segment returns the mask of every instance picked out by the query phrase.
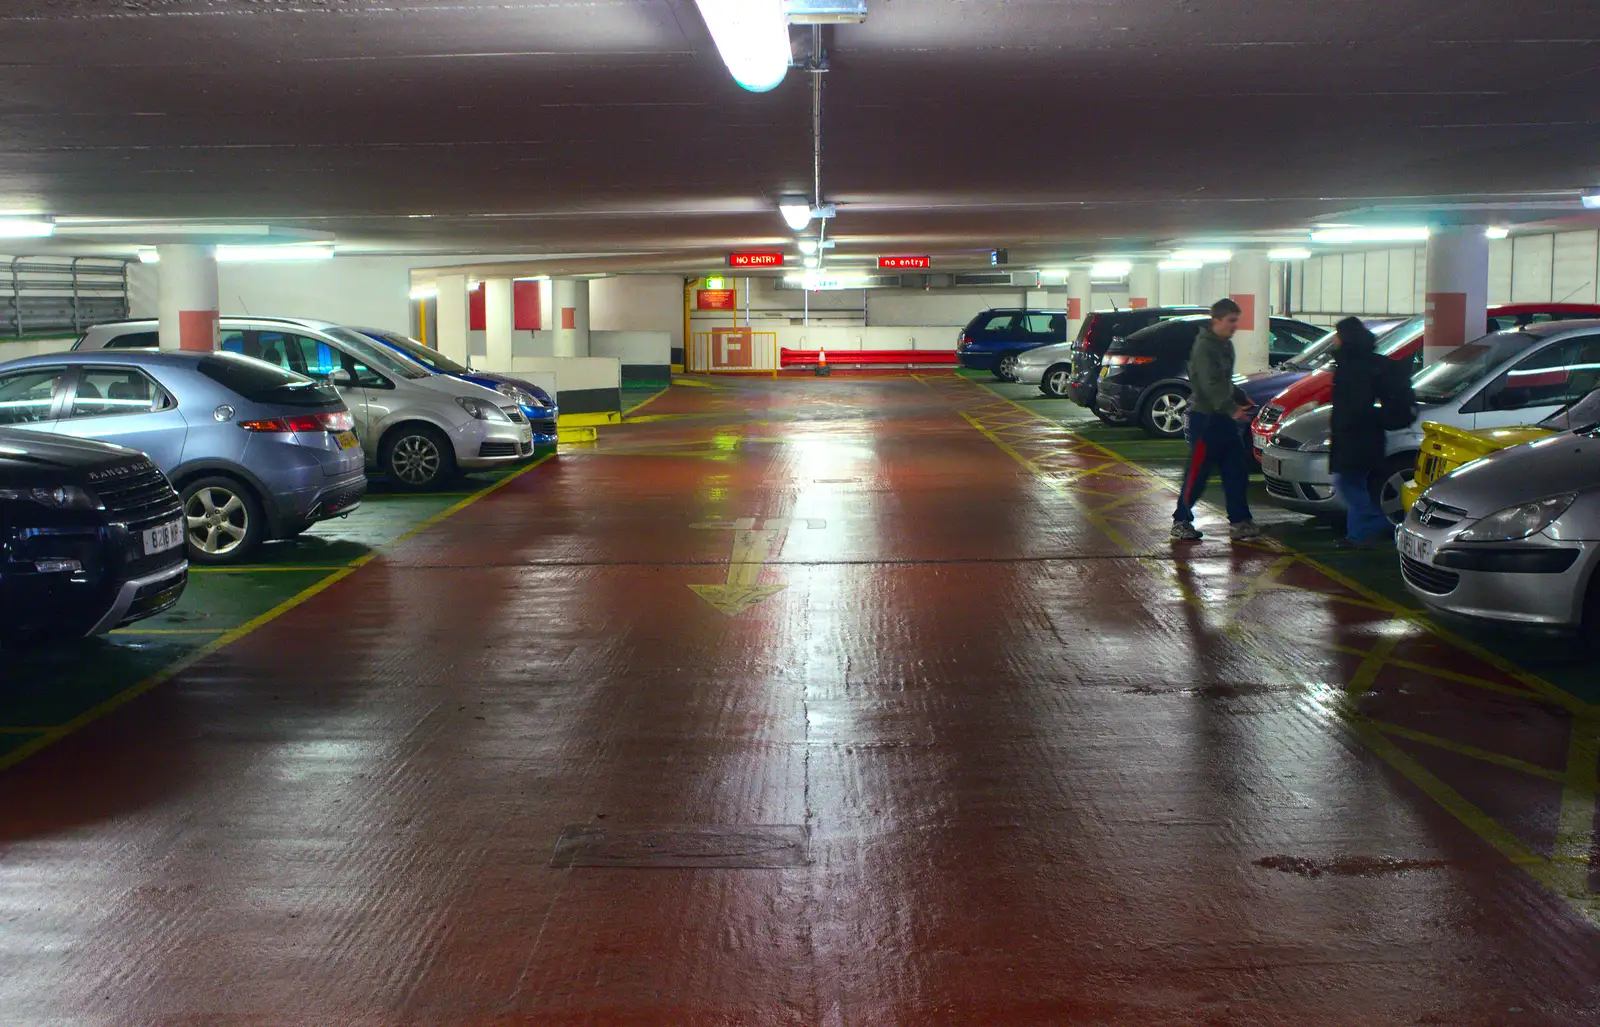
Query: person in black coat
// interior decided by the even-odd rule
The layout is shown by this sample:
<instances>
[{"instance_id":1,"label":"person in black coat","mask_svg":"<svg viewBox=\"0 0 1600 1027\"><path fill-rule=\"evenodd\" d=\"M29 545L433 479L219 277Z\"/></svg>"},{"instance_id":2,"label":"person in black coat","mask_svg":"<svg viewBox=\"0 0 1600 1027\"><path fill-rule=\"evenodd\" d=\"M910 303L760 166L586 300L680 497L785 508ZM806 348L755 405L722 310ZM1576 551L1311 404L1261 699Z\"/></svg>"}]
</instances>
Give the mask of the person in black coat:
<instances>
[{"instance_id":1,"label":"person in black coat","mask_svg":"<svg viewBox=\"0 0 1600 1027\"><path fill-rule=\"evenodd\" d=\"M1374 480L1386 461L1385 430L1409 425L1414 401L1404 364L1375 353L1375 337L1358 318L1348 317L1337 323L1336 361L1332 391L1330 467L1335 491L1345 503L1347 511L1346 537L1339 542L1344 546L1366 546L1390 538L1394 529L1375 498L1383 482Z\"/></svg>"}]
</instances>

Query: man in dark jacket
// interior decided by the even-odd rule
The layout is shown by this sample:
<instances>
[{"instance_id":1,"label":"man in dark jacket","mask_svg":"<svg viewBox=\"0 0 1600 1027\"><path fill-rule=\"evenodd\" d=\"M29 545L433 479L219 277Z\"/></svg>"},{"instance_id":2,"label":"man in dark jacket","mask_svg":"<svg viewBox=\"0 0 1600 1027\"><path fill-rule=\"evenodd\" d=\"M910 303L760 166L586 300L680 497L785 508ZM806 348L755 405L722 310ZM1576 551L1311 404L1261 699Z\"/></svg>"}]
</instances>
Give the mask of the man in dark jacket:
<instances>
[{"instance_id":1,"label":"man in dark jacket","mask_svg":"<svg viewBox=\"0 0 1600 1027\"><path fill-rule=\"evenodd\" d=\"M1241 309L1232 299L1223 298L1211 306L1211 322L1199 330L1191 354L1188 370L1191 392L1187 415L1186 436L1192 448L1170 535L1174 541L1197 541L1204 536L1194 525L1193 509L1215 468L1220 471L1231 528L1230 536L1235 539L1255 538L1263 533L1252 519L1247 494L1249 471L1241 421L1249 420L1245 403L1233 384L1234 358L1232 339L1239 326Z\"/></svg>"},{"instance_id":2,"label":"man in dark jacket","mask_svg":"<svg viewBox=\"0 0 1600 1027\"><path fill-rule=\"evenodd\" d=\"M1347 508L1346 536L1337 543L1345 547L1364 547L1390 538L1394 529L1374 496L1383 483L1374 479L1386 461L1386 415L1397 428L1408 418L1415 401L1402 364L1375 353L1375 337L1358 318L1348 317L1337 324L1336 361L1332 390L1331 436L1329 459L1334 489Z\"/></svg>"}]
</instances>

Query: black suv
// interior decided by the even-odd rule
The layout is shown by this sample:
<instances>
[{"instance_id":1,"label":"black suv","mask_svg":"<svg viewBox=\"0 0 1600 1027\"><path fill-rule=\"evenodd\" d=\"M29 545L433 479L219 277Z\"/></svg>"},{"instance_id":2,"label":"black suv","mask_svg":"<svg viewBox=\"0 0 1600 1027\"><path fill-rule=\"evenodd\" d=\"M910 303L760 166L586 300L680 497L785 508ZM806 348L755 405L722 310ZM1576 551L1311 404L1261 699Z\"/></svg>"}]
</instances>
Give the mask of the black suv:
<instances>
[{"instance_id":1,"label":"black suv","mask_svg":"<svg viewBox=\"0 0 1600 1027\"><path fill-rule=\"evenodd\" d=\"M1066 342L1067 314L1062 310L1037 310L1016 308L986 310L971 320L958 336L957 348L960 365L964 368L989 371L1000 380L1015 381L1015 362L1018 355L1031 349Z\"/></svg>"},{"instance_id":2,"label":"black suv","mask_svg":"<svg viewBox=\"0 0 1600 1027\"><path fill-rule=\"evenodd\" d=\"M177 602L187 582L186 532L180 499L160 470L142 453L107 443L0 428L0 635L12 638L34 635L93 635L162 612Z\"/></svg>"},{"instance_id":3,"label":"black suv","mask_svg":"<svg viewBox=\"0 0 1600 1027\"><path fill-rule=\"evenodd\" d=\"M1100 414L1095 401L1101 359L1111 345L1157 323L1178 317L1207 313L1209 308L1197 306L1165 306L1135 309L1092 312L1081 324L1071 355L1071 376L1064 393L1048 388L1044 389L1048 395L1062 395Z\"/></svg>"},{"instance_id":4,"label":"black suv","mask_svg":"<svg viewBox=\"0 0 1600 1027\"><path fill-rule=\"evenodd\" d=\"M1128 423L1136 419L1148 434L1163 438L1181 437L1191 389L1188 380L1188 362L1198 331L1209 321L1209 314L1178 318L1151 326L1112 344L1103 358L1096 400L1096 413L1111 423ZM1269 353L1274 365L1296 354L1311 342L1327 334L1326 328L1281 317L1271 317Z\"/></svg>"}]
</instances>

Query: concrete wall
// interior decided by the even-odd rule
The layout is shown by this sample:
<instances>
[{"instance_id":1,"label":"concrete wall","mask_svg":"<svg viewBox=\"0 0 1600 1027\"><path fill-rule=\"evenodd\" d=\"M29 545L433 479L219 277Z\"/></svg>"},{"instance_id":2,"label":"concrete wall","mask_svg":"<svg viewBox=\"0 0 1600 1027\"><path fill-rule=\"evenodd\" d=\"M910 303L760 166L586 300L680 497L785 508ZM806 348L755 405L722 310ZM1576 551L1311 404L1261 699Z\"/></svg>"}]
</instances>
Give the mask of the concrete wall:
<instances>
[{"instance_id":1,"label":"concrete wall","mask_svg":"<svg viewBox=\"0 0 1600 1027\"><path fill-rule=\"evenodd\" d=\"M684 344L683 331L684 279L674 275L624 275L590 281L590 332L667 332L670 349L681 350Z\"/></svg>"},{"instance_id":2,"label":"concrete wall","mask_svg":"<svg viewBox=\"0 0 1600 1027\"><path fill-rule=\"evenodd\" d=\"M615 357L620 361L622 379L636 381L667 381L670 377L670 366L672 362L672 333L664 331L610 331L590 330L590 355L594 357ZM682 336L681 324L677 335Z\"/></svg>"},{"instance_id":3,"label":"concrete wall","mask_svg":"<svg viewBox=\"0 0 1600 1027\"><path fill-rule=\"evenodd\" d=\"M76 340L76 335L58 338L21 340L9 339L0 339L0 363L40 354L69 351Z\"/></svg>"},{"instance_id":4,"label":"concrete wall","mask_svg":"<svg viewBox=\"0 0 1600 1027\"><path fill-rule=\"evenodd\" d=\"M541 375L553 376L558 403L563 415L621 411L621 362L613 357L539 357L513 356L510 373L529 376L538 382Z\"/></svg>"}]
</instances>

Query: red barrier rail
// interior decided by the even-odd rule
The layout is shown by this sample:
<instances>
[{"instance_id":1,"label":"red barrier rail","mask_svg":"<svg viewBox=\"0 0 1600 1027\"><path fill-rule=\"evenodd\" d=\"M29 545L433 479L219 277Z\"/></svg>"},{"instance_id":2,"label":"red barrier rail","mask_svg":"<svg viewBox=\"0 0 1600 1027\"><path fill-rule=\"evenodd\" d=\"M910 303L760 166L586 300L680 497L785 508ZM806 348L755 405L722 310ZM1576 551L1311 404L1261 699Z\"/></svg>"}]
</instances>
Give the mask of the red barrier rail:
<instances>
[{"instance_id":1,"label":"red barrier rail","mask_svg":"<svg viewBox=\"0 0 1600 1027\"><path fill-rule=\"evenodd\" d=\"M952 351L885 350L827 350L827 359L830 366L899 365L953 365L957 363L957 354ZM781 367L816 365L819 361L819 351L785 349L781 350Z\"/></svg>"}]
</instances>

